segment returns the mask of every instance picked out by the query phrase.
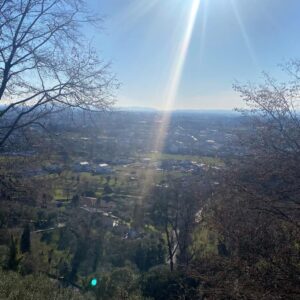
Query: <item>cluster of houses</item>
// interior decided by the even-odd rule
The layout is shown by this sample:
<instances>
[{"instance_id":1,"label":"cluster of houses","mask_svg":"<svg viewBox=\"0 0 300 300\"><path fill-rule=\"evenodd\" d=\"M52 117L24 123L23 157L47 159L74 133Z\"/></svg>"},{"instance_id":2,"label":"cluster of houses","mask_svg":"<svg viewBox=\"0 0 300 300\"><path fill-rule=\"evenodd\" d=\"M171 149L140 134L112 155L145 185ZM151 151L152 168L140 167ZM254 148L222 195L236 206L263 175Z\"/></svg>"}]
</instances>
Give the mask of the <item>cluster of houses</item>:
<instances>
[{"instance_id":1,"label":"cluster of houses","mask_svg":"<svg viewBox=\"0 0 300 300\"><path fill-rule=\"evenodd\" d=\"M177 171L185 173L201 174L204 172L208 170L208 166L205 164L196 162L189 160L163 160L161 163L160 168L165 171Z\"/></svg>"},{"instance_id":2,"label":"cluster of houses","mask_svg":"<svg viewBox=\"0 0 300 300\"><path fill-rule=\"evenodd\" d=\"M113 173L113 169L108 164L104 163L94 165L86 161L85 161L74 164L72 167L72 171L77 172L88 172L97 174L102 175L108 175Z\"/></svg>"}]
</instances>

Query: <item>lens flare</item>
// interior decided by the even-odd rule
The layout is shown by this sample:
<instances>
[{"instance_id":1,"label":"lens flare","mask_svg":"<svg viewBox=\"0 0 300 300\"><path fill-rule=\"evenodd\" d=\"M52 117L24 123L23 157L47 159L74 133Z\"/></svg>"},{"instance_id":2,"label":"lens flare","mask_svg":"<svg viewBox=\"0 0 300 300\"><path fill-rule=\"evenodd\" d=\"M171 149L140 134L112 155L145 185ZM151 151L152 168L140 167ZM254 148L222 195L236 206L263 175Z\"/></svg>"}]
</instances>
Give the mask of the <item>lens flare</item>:
<instances>
[{"instance_id":1,"label":"lens flare","mask_svg":"<svg viewBox=\"0 0 300 300\"><path fill-rule=\"evenodd\" d=\"M97 286L98 280L95 278L93 278L90 283L92 287L93 285L93 287Z\"/></svg>"}]
</instances>

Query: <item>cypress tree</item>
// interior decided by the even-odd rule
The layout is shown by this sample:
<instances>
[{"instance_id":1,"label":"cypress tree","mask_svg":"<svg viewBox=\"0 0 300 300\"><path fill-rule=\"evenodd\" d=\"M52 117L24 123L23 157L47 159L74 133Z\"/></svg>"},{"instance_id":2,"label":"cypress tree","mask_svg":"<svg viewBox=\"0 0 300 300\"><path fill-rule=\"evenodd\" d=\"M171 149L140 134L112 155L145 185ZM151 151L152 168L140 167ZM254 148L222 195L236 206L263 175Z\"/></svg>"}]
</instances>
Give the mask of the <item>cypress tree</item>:
<instances>
[{"instance_id":1,"label":"cypress tree","mask_svg":"<svg viewBox=\"0 0 300 300\"><path fill-rule=\"evenodd\" d=\"M17 248L15 240L12 234L11 236L9 248L9 251L7 260L7 264L6 266L8 270L11 270L16 271L18 267L20 261L17 257Z\"/></svg>"},{"instance_id":2,"label":"cypress tree","mask_svg":"<svg viewBox=\"0 0 300 300\"><path fill-rule=\"evenodd\" d=\"M28 223L24 228L21 238L20 245L20 250L22 254L29 252L30 252L31 245L30 234L30 229Z\"/></svg>"}]
</instances>

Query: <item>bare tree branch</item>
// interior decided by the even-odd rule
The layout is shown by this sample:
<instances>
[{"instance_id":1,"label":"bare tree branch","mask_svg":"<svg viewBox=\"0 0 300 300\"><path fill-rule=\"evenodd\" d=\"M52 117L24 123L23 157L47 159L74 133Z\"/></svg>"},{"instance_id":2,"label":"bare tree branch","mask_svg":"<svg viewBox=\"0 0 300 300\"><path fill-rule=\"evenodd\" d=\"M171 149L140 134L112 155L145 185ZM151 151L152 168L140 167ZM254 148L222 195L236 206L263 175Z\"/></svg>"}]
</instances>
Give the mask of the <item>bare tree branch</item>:
<instances>
[{"instance_id":1,"label":"bare tree branch","mask_svg":"<svg viewBox=\"0 0 300 300\"><path fill-rule=\"evenodd\" d=\"M41 119L46 115L40 112L47 110L49 114L68 108L90 111L102 111L110 107L114 102L113 92L118 86L116 79L111 75L108 64L103 63L98 57L95 50L89 45L87 46L80 29L83 23L94 23L100 19L88 13L84 7L84 3L80 0L30 0L24 1L13 0L9 1L3 0L0 3L0 103L2 107L0 114L0 147L2 147L8 139L15 131L38 121L38 115Z\"/></svg>"}]
</instances>

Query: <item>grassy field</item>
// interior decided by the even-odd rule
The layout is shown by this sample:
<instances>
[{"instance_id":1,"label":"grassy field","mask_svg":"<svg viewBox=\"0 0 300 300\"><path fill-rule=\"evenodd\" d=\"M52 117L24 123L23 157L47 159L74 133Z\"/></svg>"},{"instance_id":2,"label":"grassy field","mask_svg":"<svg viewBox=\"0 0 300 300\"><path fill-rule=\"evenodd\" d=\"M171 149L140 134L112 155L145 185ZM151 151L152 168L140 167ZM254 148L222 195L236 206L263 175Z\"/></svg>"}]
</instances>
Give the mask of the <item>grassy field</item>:
<instances>
[{"instance_id":1,"label":"grassy field","mask_svg":"<svg viewBox=\"0 0 300 300\"><path fill-rule=\"evenodd\" d=\"M186 160L190 161L194 161L198 163L202 163L213 166L222 164L222 160L218 158L193 155L179 155L175 154L157 153L149 153L144 156L144 158L149 158L154 161L171 160L183 161Z\"/></svg>"}]
</instances>

